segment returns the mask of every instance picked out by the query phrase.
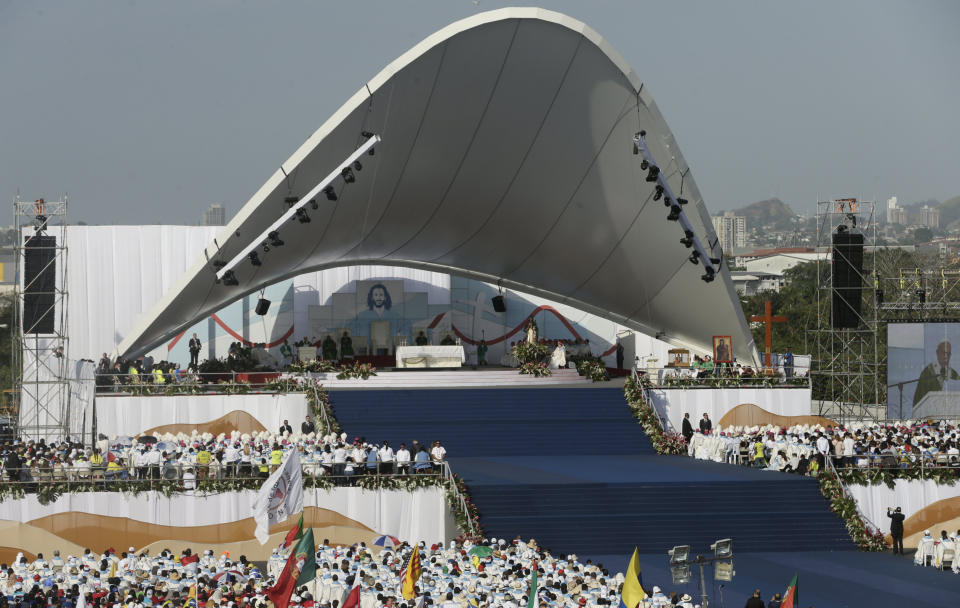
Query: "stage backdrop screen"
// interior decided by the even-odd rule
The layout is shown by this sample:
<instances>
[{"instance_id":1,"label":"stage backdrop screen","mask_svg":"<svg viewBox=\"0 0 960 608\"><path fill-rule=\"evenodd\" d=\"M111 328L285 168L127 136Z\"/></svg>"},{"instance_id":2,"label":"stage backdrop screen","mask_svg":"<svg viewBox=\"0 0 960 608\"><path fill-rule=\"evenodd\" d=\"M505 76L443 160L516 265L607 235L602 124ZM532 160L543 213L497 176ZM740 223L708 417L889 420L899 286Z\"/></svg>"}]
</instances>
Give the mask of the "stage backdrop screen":
<instances>
[{"instance_id":1,"label":"stage backdrop screen","mask_svg":"<svg viewBox=\"0 0 960 608\"><path fill-rule=\"evenodd\" d=\"M960 418L960 356L952 358L953 348L960 348L960 323L889 323L888 328L888 418Z\"/></svg>"}]
</instances>

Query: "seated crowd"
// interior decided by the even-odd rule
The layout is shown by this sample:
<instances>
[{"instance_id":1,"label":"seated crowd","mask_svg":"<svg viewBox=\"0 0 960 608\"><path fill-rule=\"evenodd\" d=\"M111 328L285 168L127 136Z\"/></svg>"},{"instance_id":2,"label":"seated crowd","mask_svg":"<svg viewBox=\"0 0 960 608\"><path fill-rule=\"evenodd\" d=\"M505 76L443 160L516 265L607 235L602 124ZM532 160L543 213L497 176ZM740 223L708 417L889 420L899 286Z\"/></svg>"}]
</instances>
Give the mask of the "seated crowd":
<instances>
[{"instance_id":1,"label":"seated crowd","mask_svg":"<svg viewBox=\"0 0 960 608\"><path fill-rule=\"evenodd\" d=\"M316 579L294 590L290 605L308 608L341 608L355 583L360 589L359 608L412 608L419 605L452 608L516 608L527 604L532 567L538 570L537 608L618 606L624 575L611 573L589 560L581 564L576 555L554 556L531 541L484 540L477 551L471 542L416 546L421 553L422 573L416 585L417 599L404 600L398 591L404 566L413 548L405 543L398 548L381 550L361 543L350 546L333 546L325 538L316 551ZM109 549L98 555L86 549L83 555L62 557L58 551L47 561L40 553L33 562L20 554L12 565L0 564L0 604L71 608L82 604L91 608L163 606L179 608L195 595L198 606L227 606L261 608L271 606L266 594L284 568L286 554L276 550L262 570L242 555L234 561L227 551L218 556L210 550L194 553L188 548L178 556L166 548L157 555L130 547L125 553ZM656 586L647 589L649 597L640 603L641 608L674 606L694 608L690 595L665 594Z\"/></svg>"},{"instance_id":2,"label":"seated crowd","mask_svg":"<svg viewBox=\"0 0 960 608\"><path fill-rule=\"evenodd\" d=\"M960 529L955 533L949 533L943 529L935 539L927 529L923 537L918 542L917 550L914 556L914 563L917 565L930 566L942 569L948 565L954 574L960 574L960 559L957 559L957 554L960 550Z\"/></svg>"},{"instance_id":3,"label":"seated crowd","mask_svg":"<svg viewBox=\"0 0 960 608\"><path fill-rule=\"evenodd\" d=\"M688 432L688 454L697 458L755 466L773 470L811 474L823 468L827 457L839 468L866 468L873 467L894 468L918 466L935 467L960 467L960 429L948 423L905 422L901 424L856 423L846 427L798 425L787 428L770 425L763 426L718 428L708 434Z\"/></svg>"},{"instance_id":4,"label":"seated crowd","mask_svg":"<svg viewBox=\"0 0 960 608\"><path fill-rule=\"evenodd\" d=\"M345 484L346 478L367 474L423 474L440 472L447 452L440 442L435 440L429 448L414 439L408 447L404 442L395 451L388 442L374 443L359 437L350 442L346 434L325 436L315 433L309 416L296 434L286 422L280 433L242 434L236 431L229 435L193 434L167 434L155 437L100 439L93 448L69 441L54 443L15 440L0 444L4 482L22 482L28 490L34 489L39 482L145 480L179 480L185 490L196 489L197 480L266 477L281 464L289 450L298 450L304 474L312 476L336 476Z\"/></svg>"}]
</instances>

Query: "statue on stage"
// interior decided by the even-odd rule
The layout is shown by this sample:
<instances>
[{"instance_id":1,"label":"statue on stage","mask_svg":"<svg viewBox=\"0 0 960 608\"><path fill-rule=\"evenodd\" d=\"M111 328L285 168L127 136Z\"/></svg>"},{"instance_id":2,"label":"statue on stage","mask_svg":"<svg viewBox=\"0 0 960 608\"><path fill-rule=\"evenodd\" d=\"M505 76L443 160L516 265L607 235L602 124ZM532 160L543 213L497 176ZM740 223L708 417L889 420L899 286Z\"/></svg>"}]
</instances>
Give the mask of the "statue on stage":
<instances>
[{"instance_id":1,"label":"statue on stage","mask_svg":"<svg viewBox=\"0 0 960 608\"><path fill-rule=\"evenodd\" d=\"M527 336L526 341L532 344L537 342L538 332L538 328L535 320L531 317L528 321L525 327L526 334Z\"/></svg>"}]
</instances>

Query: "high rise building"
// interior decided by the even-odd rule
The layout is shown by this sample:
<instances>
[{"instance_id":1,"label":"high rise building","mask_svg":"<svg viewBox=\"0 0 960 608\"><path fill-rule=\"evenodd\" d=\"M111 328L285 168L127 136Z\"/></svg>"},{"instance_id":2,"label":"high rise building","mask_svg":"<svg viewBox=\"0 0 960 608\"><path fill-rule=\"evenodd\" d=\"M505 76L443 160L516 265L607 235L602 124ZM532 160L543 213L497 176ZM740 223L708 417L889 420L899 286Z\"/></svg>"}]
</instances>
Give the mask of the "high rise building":
<instances>
[{"instance_id":1,"label":"high rise building","mask_svg":"<svg viewBox=\"0 0 960 608\"><path fill-rule=\"evenodd\" d=\"M906 218L906 210L898 206L898 201L897 197L892 197L887 200L886 215L886 220L888 224L892 224L903 225L907 223Z\"/></svg>"},{"instance_id":2,"label":"high rise building","mask_svg":"<svg viewBox=\"0 0 960 608\"><path fill-rule=\"evenodd\" d=\"M933 229L939 228L939 208L924 205L920 210L920 224Z\"/></svg>"},{"instance_id":3,"label":"high rise building","mask_svg":"<svg viewBox=\"0 0 960 608\"><path fill-rule=\"evenodd\" d=\"M219 204L211 204L204 212L201 221L201 225L206 226L224 226L226 223L226 212L224 206Z\"/></svg>"},{"instance_id":4,"label":"high rise building","mask_svg":"<svg viewBox=\"0 0 960 608\"><path fill-rule=\"evenodd\" d=\"M746 218L742 216L737 216L731 211L727 211L721 216L713 216L712 221L722 250L726 253L732 254L735 248L742 248L746 247L747 234L746 227Z\"/></svg>"}]
</instances>

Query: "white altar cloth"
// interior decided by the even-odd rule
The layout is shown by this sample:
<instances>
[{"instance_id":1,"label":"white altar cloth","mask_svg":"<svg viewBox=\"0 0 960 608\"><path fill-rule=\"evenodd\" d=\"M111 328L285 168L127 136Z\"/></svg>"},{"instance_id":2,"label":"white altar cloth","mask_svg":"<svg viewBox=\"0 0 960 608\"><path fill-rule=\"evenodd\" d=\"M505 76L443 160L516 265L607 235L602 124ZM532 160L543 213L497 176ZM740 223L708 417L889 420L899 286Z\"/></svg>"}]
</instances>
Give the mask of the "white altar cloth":
<instances>
[{"instance_id":1,"label":"white altar cloth","mask_svg":"<svg viewBox=\"0 0 960 608\"><path fill-rule=\"evenodd\" d=\"M435 346L428 345L424 346L402 346L396 348L396 368L459 368L466 362L465 353L462 345L445 345Z\"/></svg>"}]
</instances>

